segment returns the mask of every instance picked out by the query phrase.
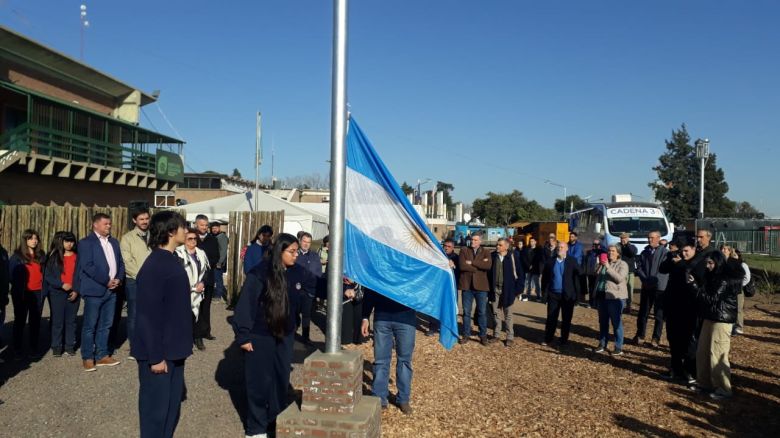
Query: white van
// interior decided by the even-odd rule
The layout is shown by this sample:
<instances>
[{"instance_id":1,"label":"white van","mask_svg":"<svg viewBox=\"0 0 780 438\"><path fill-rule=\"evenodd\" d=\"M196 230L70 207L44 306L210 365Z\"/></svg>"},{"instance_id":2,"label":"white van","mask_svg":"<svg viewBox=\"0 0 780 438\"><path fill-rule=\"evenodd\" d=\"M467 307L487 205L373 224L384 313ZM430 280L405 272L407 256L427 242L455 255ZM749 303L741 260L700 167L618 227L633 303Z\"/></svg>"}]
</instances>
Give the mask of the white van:
<instances>
[{"instance_id":1,"label":"white van","mask_svg":"<svg viewBox=\"0 0 780 438\"><path fill-rule=\"evenodd\" d=\"M585 248L590 248L595 237L601 239L603 247L620 242L620 235L625 232L630 235L630 242L635 245L640 253L647 244L647 236L650 231L659 231L662 239L671 241L674 230L673 224L669 223L663 210L658 204L626 201L624 202L600 203L592 204L587 208L570 213L569 222L570 230L575 231Z\"/></svg>"}]
</instances>

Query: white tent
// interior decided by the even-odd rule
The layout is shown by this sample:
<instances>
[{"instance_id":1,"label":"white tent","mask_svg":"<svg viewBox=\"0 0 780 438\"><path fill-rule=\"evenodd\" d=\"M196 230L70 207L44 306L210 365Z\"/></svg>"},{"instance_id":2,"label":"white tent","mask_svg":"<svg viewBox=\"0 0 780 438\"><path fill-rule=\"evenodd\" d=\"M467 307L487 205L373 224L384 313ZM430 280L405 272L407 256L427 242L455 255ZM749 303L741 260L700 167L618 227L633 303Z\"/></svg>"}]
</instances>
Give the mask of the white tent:
<instances>
[{"instance_id":1,"label":"white tent","mask_svg":"<svg viewBox=\"0 0 780 438\"><path fill-rule=\"evenodd\" d=\"M260 191L258 195L257 211L284 211L284 219L283 232L295 235L299 231L306 231L312 234L314 240L322 239L328 232L328 216L303 208ZM181 206L187 211L187 221L194 221L197 214L204 214L211 220L229 221L229 212L236 211L254 211L253 192L247 192Z\"/></svg>"}]
</instances>

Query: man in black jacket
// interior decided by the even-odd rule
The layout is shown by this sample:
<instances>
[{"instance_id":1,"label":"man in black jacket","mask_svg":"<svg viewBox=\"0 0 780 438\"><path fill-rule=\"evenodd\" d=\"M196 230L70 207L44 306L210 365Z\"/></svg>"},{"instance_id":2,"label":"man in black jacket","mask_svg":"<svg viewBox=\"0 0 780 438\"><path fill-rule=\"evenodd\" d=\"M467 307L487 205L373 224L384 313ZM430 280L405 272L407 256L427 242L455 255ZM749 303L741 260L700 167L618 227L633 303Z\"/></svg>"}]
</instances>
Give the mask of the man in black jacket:
<instances>
[{"instance_id":1,"label":"man in black jacket","mask_svg":"<svg viewBox=\"0 0 780 438\"><path fill-rule=\"evenodd\" d=\"M636 345L644 342L648 318L652 307L654 313L655 323L650 346L657 347L661 339L664 321L663 314L663 292L665 291L668 279L668 274L660 273L658 269L662 261L666 259L667 249L660 245L660 232L654 230L648 234L648 244L640 255L637 264L636 274L642 282L642 289L640 293L640 307L637 319L637 333L633 340Z\"/></svg>"},{"instance_id":2,"label":"man in black jacket","mask_svg":"<svg viewBox=\"0 0 780 438\"><path fill-rule=\"evenodd\" d=\"M211 334L210 315L210 311L214 290L214 270L209 268L204 277L205 288L204 291L204 297L200 304L199 314L194 333L196 347L200 350L205 350L203 339L212 340L217 339ZM199 234L199 238L197 246L205 252L210 266L215 268L219 263L220 257L219 242L217 238L209 232L209 221L207 216L203 215L198 215L195 220L195 224Z\"/></svg>"},{"instance_id":3,"label":"man in black jacket","mask_svg":"<svg viewBox=\"0 0 780 438\"><path fill-rule=\"evenodd\" d=\"M537 246L536 238L531 237L528 244L521 252L521 259L524 272L526 273L524 289L527 296L530 297L532 288L537 298L540 302L542 299L542 293L540 281L540 275L543 267L541 250Z\"/></svg>"},{"instance_id":4,"label":"man in black jacket","mask_svg":"<svg viewBox=\"0 0 780 438\"><path fill-rule=\"evenodd\" d=\"M573 312L579 293L579 281L580 269L575 258L567 256L568 246L565 242L559 242L557 249L557 257L548 261L545 266L543 277L543 288L547 297L547 316L545 330L545 338L542 345L547 345L552 342L557 326L558 317L562 312L562 320L560 345L565 346L568 340Z\"/></svg>"},{"instance_id":5,"label":"man in black jacket","mask_svg":"<svg viewBox=\"0 0 780 438\"><path fill-rule=\"evenodd\" d=\"M667 286L664 295L664 315L666 319L667 333L671 356L671 368L668 379L684 381L688 384L695 384L696 368L696 353L695 330L697 326L696 299L696 290L688 280L695 252L694 246L692 242L681 243L682 248L680 252L669 252L659 268L659 272L669 274Z\"/></svg>"}]
</instances>

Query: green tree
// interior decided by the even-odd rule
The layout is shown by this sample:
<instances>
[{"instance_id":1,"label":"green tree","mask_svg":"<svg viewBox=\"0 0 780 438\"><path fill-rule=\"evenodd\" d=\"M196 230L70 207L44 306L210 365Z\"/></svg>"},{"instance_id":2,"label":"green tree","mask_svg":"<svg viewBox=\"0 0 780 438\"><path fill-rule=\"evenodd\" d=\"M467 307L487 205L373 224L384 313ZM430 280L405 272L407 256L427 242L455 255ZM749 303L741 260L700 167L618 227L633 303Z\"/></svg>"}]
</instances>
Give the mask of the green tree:
<instances>
[{"instance_id":1,"label":"green tree","mask_svg":"<svg viewBox=\"0 0 780 438\"><path fill-rule=\"evenodd\" d=\"M404 181L401 186L401 189L405 195L407 195L413 193L414 193L415 189Z\"/></svg>"},{"instance_id":2,"label":"green tree","mask_svg":"<svg viewBox=\"0 0 780 438\"><path fill-rule=\"evenodd\" d=\"M699 207L700 167L700 160L696 158L695 147L691 144L685 123L679 130L673 130L671 139L665 141L666 150L659 158L659 164L652 168L658 174L658 181L649 183L649 187L655 192L655 197L665 209L672 222L679 223L684 220L697 217ZM723 170L716 166L717 155L711 152L705 166L704 203L705 217L729 217L733 215L735 210L735 203L726 197L729 188Z\"/></svg>"},{"instance_id":3,"label":"green tree","mask_svg":"<svg viewBox=\"0 0 780 438\"><path fill-rule=\"evenodd\" d=\"M479 218L488 225L499 226L505 226L514 222L524 220L532 221L547 220L551 220L555 218L555 212L549 209L543 207L535 201L529 201L519 190L513 190L511 193L505 194L490 192L486 193L486 197L475 199L472 205L472 211L473 215Z\"/></svg>"},{"instance_id":4,"label":"green tree","mask_svg":"<svg viewBox=\"0 0 780 438\"><path fill-rule=\"evenodd\" d=\"M231 177L242 178L241 172L236 168L234 168L232 172L232 173Z\"/></svg>"},{"instance_id":5,"label":"green tree","mask_svg":"<svg viewBox=\"0 0 780 438\"><path fill-rule=\"evenodd\" d=\"M436 190L445 192L443 196L445 205L446 205L448 210L452 207L453 203L452 196L451 198L450 192L455 190L452 184L440 181L438 181L436 186Z\"/></svg>"},{"instance_id":6,"label":"green tree","mask_svg":"<svg viewBox=\"0 0 780 438\"><path fill-rule=\"evenodd\" d=\"M580 196L575 194L567 196L565 206L566 212L572 211L576 211L587 207L588 203L587 201L580 198ZM563 209L563 199L556 199L554 205L554 210L557 212L561 212ZM573 210L571 207L573 202Z\"/></svg>"},{"instance_id":7,"label":"green tree","mask_svg":"<svg viewBox=\"0 0 780 438\"><path fill-rule=\"evenodd\" d=\"M757 209L748 202L746 201L736 203L735 211L733 216L737 218L746 219L765 219L765 214Z\"/></svg>"}]
</instances>

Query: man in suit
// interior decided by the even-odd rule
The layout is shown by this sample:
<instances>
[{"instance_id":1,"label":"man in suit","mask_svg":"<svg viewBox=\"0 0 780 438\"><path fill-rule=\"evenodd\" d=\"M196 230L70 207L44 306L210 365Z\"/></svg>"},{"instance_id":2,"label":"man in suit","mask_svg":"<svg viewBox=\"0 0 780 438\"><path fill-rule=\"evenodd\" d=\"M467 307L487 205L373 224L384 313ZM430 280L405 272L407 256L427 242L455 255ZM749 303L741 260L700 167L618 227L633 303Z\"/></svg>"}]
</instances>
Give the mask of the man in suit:
<instances>
[{"instance_id":1,"label":"man in suit","mask_svg":"<svg viewBox=\"0 0 780 438\"><path fill-rule=\"evenodd\" d=\"M204 297L200 304L198 319L195 326L194 341L198 349L205 350L203 339L212 340L217 339L211 334L210 313L211 303L214 292L214 272L211 268L205 275L204 280L205 288L204 293ZM199 238L197 246L205 252L210 266L215 266L219 265L220 255L219 242L216 237L210 233L208 217L204 215L197 215L195 222L196 228L199 233Z\"/></svg>"},{"instance_id":2,"label":"man in suit","mask_svg":"<svg viewBox=\"0 0 780 438\"><path fill-rule=\"evenodd\" d=\"M660 244L661 236L659 231L653 231L648 234L648 244L639 256L637 263L636 274L643 284L640 293L640 307L637 319L637 333L633 340L635 344L644 343L647 323L651 307L654 311L655 323L651 343L652 347L657 347L662 335L663 325L663 293L667 287L668 274L659 273L659 267L666 258L668 250Z\"/></svg>"},{"instance_id":3,"label":"man in suit","mask_svg":"<svg viewBox=\"0 0 780 438\"><path fill-rule=\"evenodd\" d=\"M499 340L502 329L502 322L506 333L506 347L511 347L514 343L514 336L513 315L511 309L517 296L522 293L525 278L520 260L515 257L516 252L510 246L510 242L506 239L500 238L497 243L497 249L492 254L492 261L489 279L491 292L493 294L492 311L495 322L493 329L493 340Z\"/></svg>"},{"instance_id":4,"label":"man in suit","mask_svg":"<svg viewBox=\"0 0 780 438\"><path fill-rule=\"evenodd\" d=\"M79 291L84 300L83 326L81 342L84 371L95 371L97 367L119 365L119 361L109 355L108 344L109 331L113 321L116 298L115 292L126 275L119 242L109 235L112 224L111 217L103 213L93 215L92 232L78 243L78 259L73 290Z\"/></svg>"},{"instance_id":5,"label":"man in suit","mask_svg":"<svg viewBox=\"0 0 780 438\"><path fill-rule=\"evenodd\" d=\"M471 315L472 303L476 298L477 306L477 315L480 341L484 346L488 345L487 336L487 321L486 312L489 288L488 275L492 265L492 260L490 252L481 246L481 235L473 235L471 239L471 247L462 248L459 255L459 266L460 270L459 287L462 291L463 319L463 336L459 342L464 345L468 340L471 333Z\"/></svg>"},{"instance_id":6,"label":"man in suit","mask_svg":"<svg viewBox=\"0 0 780 438\"><path fill-rule=\"evenodd\" d=\"M560 342L560 346L566 346L568 340L574 308L578 298L580 285L580 267L574 257L567 255L568 249L568 244L564 242L559 242L557 248L557 257L546 262L542 279L543 283L542 288L545 292L547 297L547 316L545 330L545 337L542 345L547 345L551 343L555 334L559 315L562 314L562 320Z\"/></svg>"}]
</instances>

